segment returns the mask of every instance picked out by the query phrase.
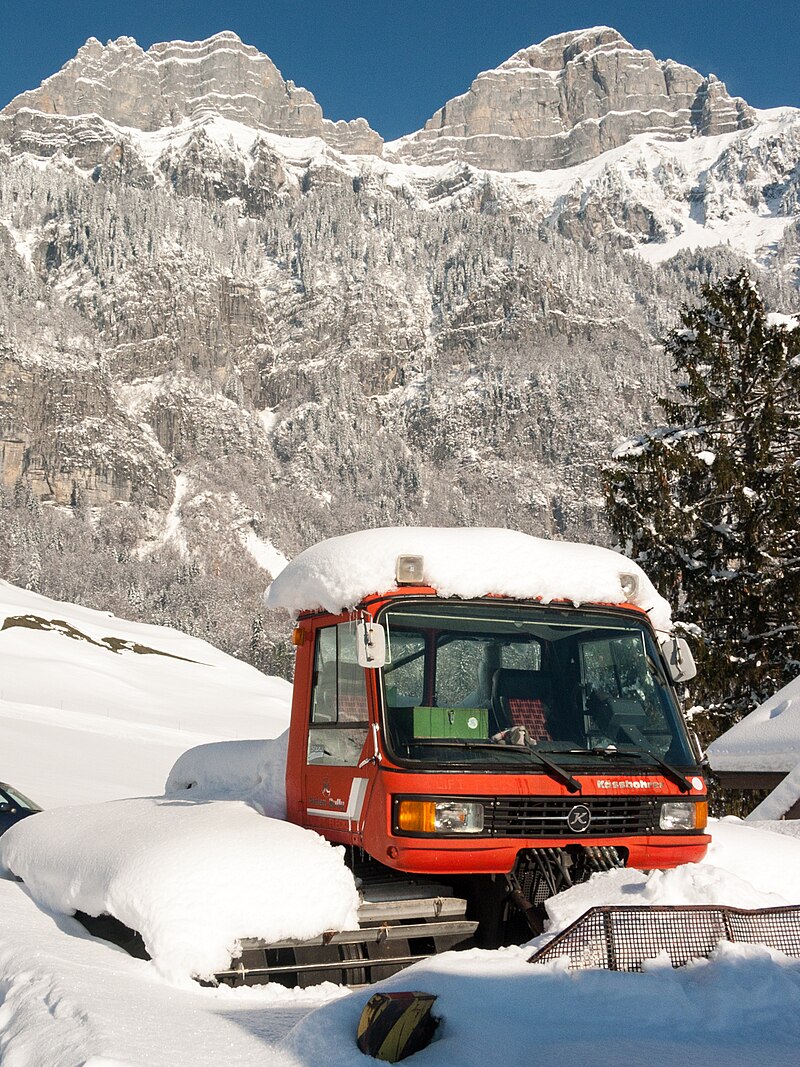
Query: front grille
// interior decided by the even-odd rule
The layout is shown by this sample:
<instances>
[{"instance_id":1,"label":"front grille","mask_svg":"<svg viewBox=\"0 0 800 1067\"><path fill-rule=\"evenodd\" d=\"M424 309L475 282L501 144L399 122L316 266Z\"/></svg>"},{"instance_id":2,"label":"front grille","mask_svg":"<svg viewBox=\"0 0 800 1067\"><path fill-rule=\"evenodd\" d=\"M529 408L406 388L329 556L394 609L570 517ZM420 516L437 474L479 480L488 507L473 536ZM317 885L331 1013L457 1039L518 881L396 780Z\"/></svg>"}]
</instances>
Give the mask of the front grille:
<instances>
[{"instance_id":1,"label":"front grille","mask_svg":"<svg viewBox=\"0 0 800 1067\"><path fill-rule=\"evenodd\" d=\"M655 832L658 824L659 802L657 798L649 796L575 797L538 797L522 796L496 797L485 805L485 831L495 837L550 838L584 838L631 835ZM581 834L571 830L567 823L568 814L577 805L585 806L591 814L591 821L587 830Z\"/></svg>"}]
</instances>

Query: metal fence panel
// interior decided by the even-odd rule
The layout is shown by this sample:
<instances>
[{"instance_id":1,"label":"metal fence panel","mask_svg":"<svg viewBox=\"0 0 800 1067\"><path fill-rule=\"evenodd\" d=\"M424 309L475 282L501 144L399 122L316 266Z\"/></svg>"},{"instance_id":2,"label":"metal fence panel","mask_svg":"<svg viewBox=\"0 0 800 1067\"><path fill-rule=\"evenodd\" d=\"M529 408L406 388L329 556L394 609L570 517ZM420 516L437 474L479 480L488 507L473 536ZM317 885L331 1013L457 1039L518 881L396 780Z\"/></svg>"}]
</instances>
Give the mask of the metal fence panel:
<instances>
[{"instance_id":1,"label":"metal fence panel","mask_svg":"<svg viewBox=\"0 0 800 1067\"><path fill-rule=\"evenodd\" d=\"M747 910L711 905L688 905L684 906L605 906L592 908L530 958L530 963L544 963L566 956L570 970L593 968L622 971L641 971L643 962L666 954L674 968L682 966L692 959L708 958L720 941L765 945L792 957L800 958L800 906Z\"/></svg>"}]
</instances>

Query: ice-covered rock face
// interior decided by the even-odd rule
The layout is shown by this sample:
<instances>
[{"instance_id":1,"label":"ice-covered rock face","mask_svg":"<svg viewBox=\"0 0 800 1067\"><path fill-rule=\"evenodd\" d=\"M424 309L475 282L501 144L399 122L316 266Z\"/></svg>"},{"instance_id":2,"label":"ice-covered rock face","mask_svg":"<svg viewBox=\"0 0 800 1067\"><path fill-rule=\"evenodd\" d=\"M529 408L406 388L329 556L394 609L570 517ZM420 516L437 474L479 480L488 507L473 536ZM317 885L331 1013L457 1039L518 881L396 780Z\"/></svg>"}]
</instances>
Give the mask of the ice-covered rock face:
<instances>
[{"instance_id":1,"label":"ice-covered rock face","mask_svg":"<svg viewBox=\"0 0 800 1067\"><path fill-rule=\"evenodd\" d=\"M710 74L707 78L690 68L671 61L657 61L651 52L636 49L612 28L602 27L561 34L516 53L495 69L479 74L467 93L448 102L426 123L425 128L393 144L388 154L408 162L435 164L456 158L476 166L499 171L544 170L575 165L621 145L639 133L657 131L679 138L734 132L753 124L754 114L742 99L730 97L723 83Z\"/></svg>"},{"instance_id":2,"label":"ice-covered rock face","mask_svg":"<svg viewBox=\"0 0 800 1067\"><path fill-rule=\"evenodd\" d=\"M295 137L318 136L340 151L355 154L380 152L382 140L363 119L335 123L323 118L321 109L310 92L285 80L270 59L253 47L243 43L235 33L226 31L201 42L162 42L145 51L130 37L121 37L104 45L92 37L70 62L36 89L17 96L2 112L5 136L14 130L18 137L31 128L53 138L64 125L64 119L96 115L122 126L150 132L210 113L273 133Z\"/></svg>"}]
</instances>

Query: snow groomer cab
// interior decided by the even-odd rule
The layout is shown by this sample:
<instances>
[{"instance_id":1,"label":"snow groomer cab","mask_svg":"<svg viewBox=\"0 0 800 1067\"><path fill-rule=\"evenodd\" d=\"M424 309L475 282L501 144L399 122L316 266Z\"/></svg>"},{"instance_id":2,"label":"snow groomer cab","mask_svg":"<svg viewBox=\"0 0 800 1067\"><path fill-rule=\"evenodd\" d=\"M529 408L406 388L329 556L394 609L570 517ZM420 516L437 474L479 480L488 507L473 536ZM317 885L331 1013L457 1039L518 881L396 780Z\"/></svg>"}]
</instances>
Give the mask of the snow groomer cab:
<instances>
[{"instance_id":1,"label":"snow groomer cab","mask_svg":"<svg viewBox=\"0 0 800 1067\"><path fill-rule=\"evenodd\" d=\"M346 846L357 861L450 883L466 898L496 942L511 910L528 919L548 896L612 867L667 868L702 858L708 845L706 789L696 751L683 719L674 687L695 673L689 648L672 633L669 608L640 568L617 553L593 546L548 541L507 530L397 528L346 535L314 546L291 562L267 591L268 606L286 608L295 615L296 664L286 782L288 818Z\"/></svg>"}]
</instances>

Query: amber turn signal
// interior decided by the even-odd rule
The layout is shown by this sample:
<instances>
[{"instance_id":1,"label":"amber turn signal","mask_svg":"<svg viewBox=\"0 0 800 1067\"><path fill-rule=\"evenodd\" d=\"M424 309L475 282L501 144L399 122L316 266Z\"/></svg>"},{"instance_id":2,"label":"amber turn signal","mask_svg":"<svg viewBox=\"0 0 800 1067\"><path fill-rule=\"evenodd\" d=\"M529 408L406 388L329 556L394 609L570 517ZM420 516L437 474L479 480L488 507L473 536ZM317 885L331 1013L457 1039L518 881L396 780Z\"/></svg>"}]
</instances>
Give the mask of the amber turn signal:
<instances>
[{"instance_id":1,"label":"amber turn signal","mask_svg":"<svg viewBox=\"0 0 800 1067\"><path fill-rule=\"evenodd\" d=\"M435 803L431 801L409 800L400 800L397 806L396 817L398 831L411 832L434 833L435 829Z\"/></svg>"}]
</instances>

